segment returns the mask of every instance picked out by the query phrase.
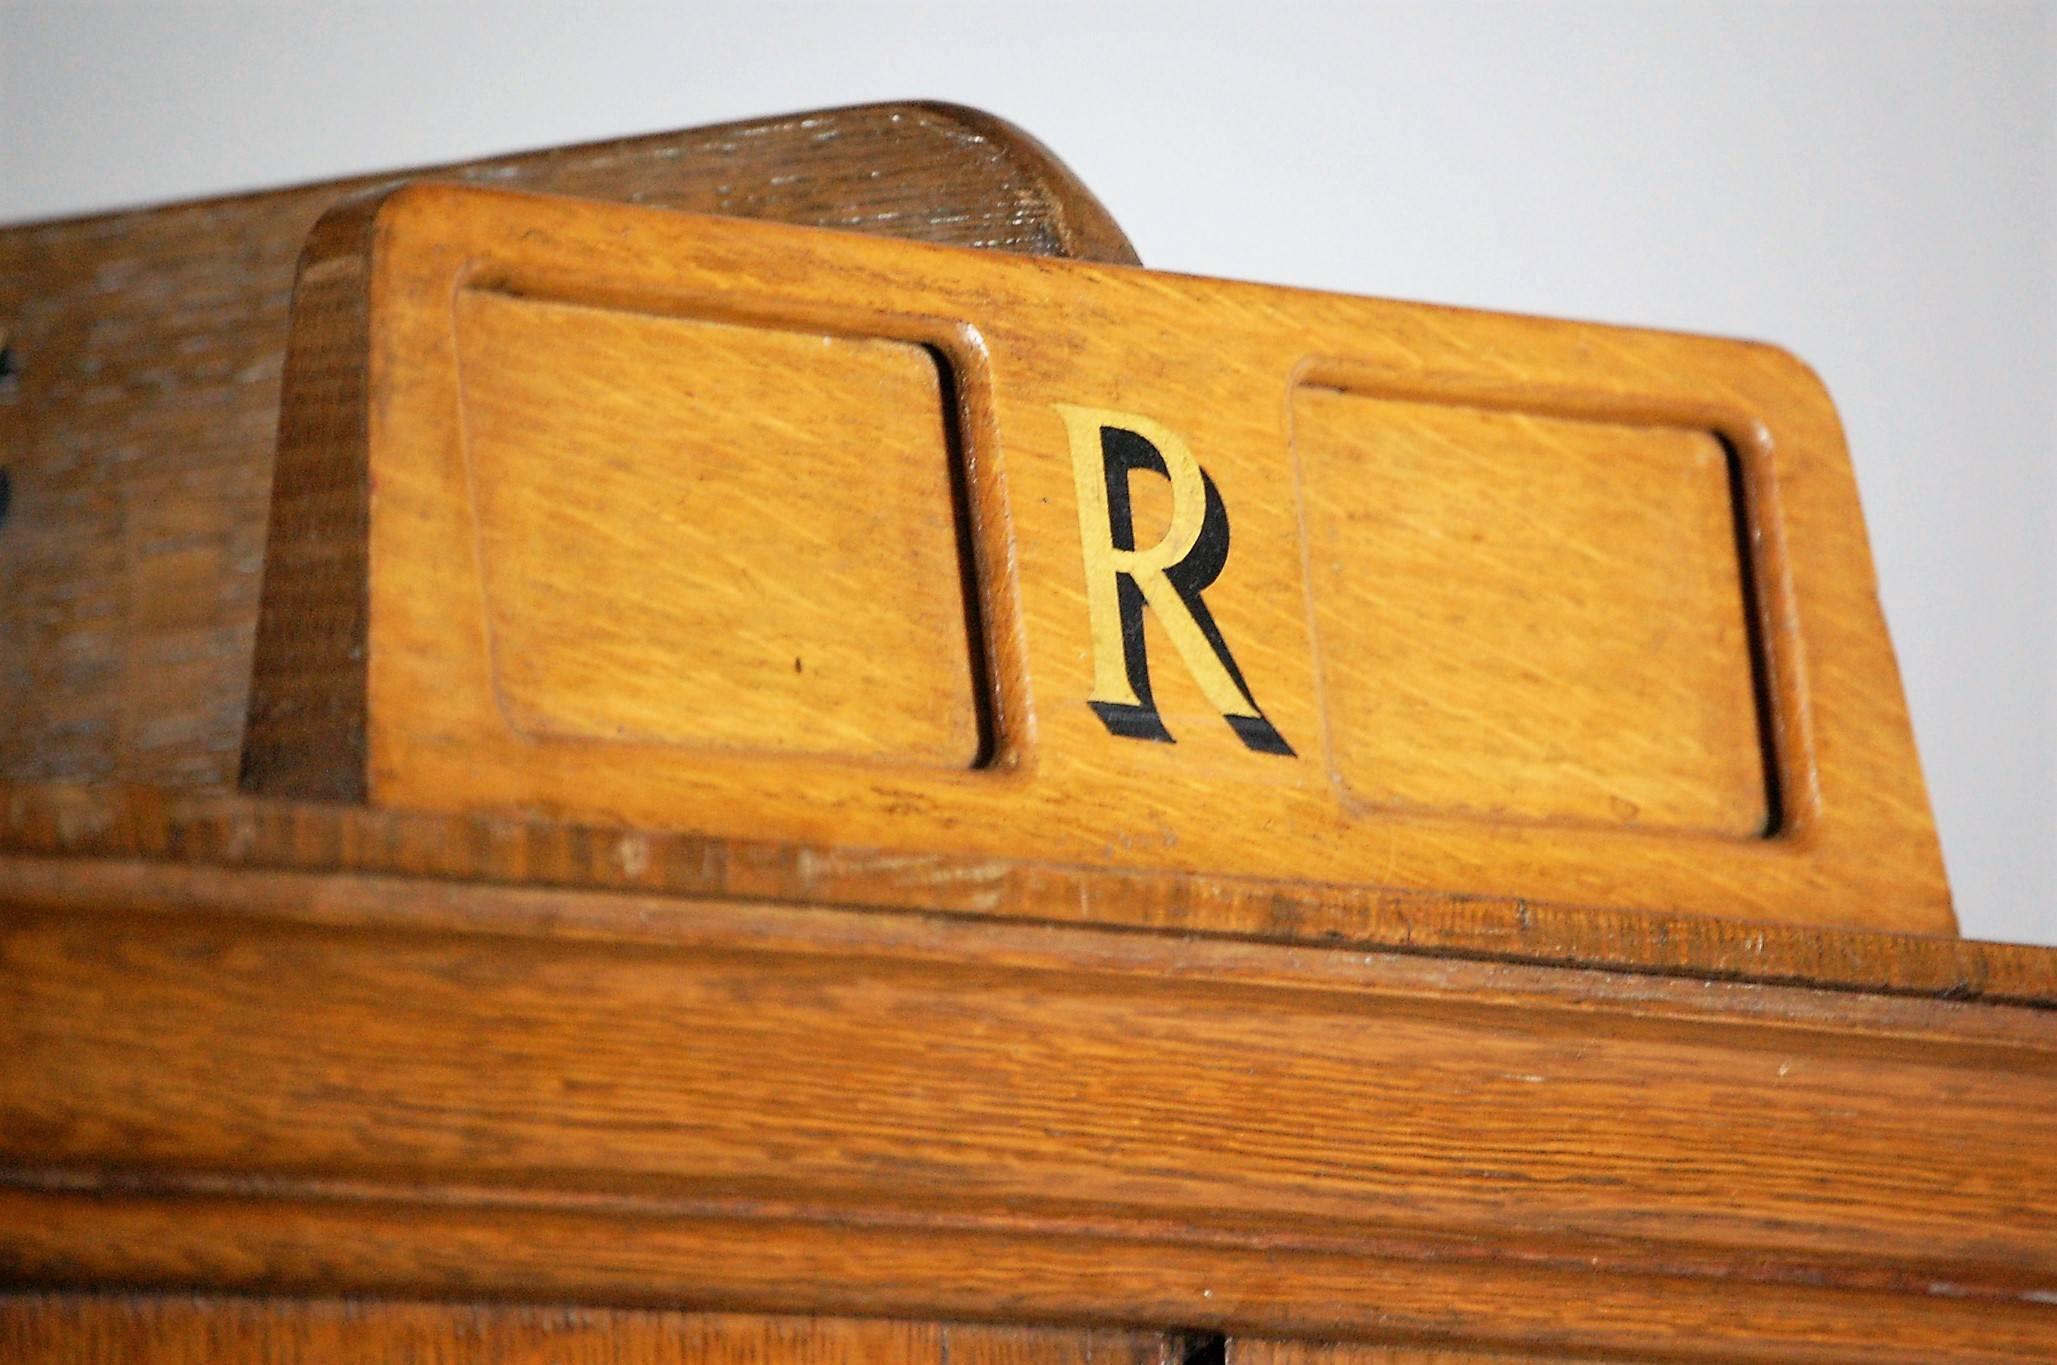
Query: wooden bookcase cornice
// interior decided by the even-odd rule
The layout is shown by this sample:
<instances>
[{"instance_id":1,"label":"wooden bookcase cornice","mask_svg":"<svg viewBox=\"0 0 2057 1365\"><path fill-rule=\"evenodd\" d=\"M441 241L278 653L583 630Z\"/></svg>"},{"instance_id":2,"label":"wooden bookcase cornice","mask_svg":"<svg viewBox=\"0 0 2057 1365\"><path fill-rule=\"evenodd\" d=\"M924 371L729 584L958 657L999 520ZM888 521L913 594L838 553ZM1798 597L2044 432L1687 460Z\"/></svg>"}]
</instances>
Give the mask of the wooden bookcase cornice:
<instances>
[{"instance_id":1,"label":"wooden bookcase cornice","mask_svg":"<svg viewBox=\"0 0 2057 1365\"><path fill-rule=\"evenodd\" d=\"M0 231L0 444L13 499L0 537L0 1247L0 1355L40 1361L414 1357L573 1361L637 1358L1414 1363L1528 1359L1978 1361L2057 1359L2057 950L1782 922L1694 885L1708 915L1559 896L1471 895L1291 876L1225 876L783 836L727 837L540 814L395 809L237 793L294 266L318 218L414 176L1129 265L1136 257L1108 212L1032 138L976 110L905 102L810 114ZM1793 905L1793 919L1934 926L1949 914L1892 678L1871 671L1863 713L1885 721L1856 804L1920 845L1894 848L1923 883L1889 904ZM1759 669L1741 756L1807 797L1802 689L1771 708L1761 640L1710 645ZM1830 639L1890 671L1855 525L1815 525L1841 553ZM1816 494L1842 476L1832 412L1802 392ZM1775 371L1805 390L1786 360L1753 352L1723 374ZM1511 323L1484 352L1542 335Z\"/></svg>"}]
</instances>

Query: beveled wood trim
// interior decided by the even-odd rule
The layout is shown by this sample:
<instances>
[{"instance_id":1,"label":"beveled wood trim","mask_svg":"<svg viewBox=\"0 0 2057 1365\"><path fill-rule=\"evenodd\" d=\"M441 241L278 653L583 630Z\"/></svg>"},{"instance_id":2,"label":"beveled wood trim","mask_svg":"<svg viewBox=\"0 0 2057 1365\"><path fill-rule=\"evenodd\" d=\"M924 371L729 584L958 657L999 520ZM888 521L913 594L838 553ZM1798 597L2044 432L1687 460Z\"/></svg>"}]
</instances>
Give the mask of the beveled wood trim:
<instances>
[{"instance_id":1,"label":"beveled wood trim","mask_svg":"<svg viewBox=\"0 0 2057 1365\"><path fill-rule=\"evenodd\" d=\"M1410 893L1244 879L1150 876L936 854L917 855L585 827L504 816L385 811L325 804L251 801L213 794L49 784L10 789L0 783L0 850L0 892L45 894L67 882L87 901L134 896L145 906L207 886L209 895L270 904L272 876L293 872L349 874L959 913L976 917L1072 922L1638 973L2057 1008L2057 949L1927 935L1767 924L1732 918L1605 910L1501 898ZM221 879L236 869L267 872L266 878Z\"/></svg>"},{"instance_id":2,"label":"beveled wood trim","mask_svg":"<svg viewBox=\"0 0 2057 1365\"><path fill-rule=\"evenodd\" d=\"M197 1277L245 1292L417 1294L424 1280L492 1298L757 1313L832 1313L1125 1323L1174 1321L1219 1330L1512 1352L1524 1359L1834 1362L1863 1365L2047 1361L2053 1311L2039 1303L1953 1298L1951 1284L1913 1293L1715 1278L1691 1283L1512 1262L1486 1270L1445 1248L1389 1244L1383 1257L1245 1243L1213 1246L1035 1236L1011 1229L978 1234L755 1219L745 1228L675 1214L650 1223L535 1211L490 1217L345 1204L301 1204L284 1216L245 1201L22 1196L0 1189L10 1275L60 1282L112 1278L150 1290L190 1286Z\"/></svg>"}]
</instances>

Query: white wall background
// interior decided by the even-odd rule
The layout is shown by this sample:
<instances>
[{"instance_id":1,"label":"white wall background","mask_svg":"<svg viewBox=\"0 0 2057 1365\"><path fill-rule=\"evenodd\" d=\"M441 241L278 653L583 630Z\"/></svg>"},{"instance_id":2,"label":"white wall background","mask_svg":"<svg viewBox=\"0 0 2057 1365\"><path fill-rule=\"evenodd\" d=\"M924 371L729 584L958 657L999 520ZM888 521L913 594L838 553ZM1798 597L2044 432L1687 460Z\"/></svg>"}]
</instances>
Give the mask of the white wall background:
<instances>
[{"instance_id":1,"label":"white wall background","mask_svg":"<svg viewBox=\"0 0 2057 1365\"><path fill-rule=\"evenodd\" d=\"M0 2L0 222L880 98L930 95L981 105L1023 124L1065 156L1126 225L1147 263L1166 268L1393 296L1758 337L1792 347L1822 372L1844 415L1964 929L1974 936L2057 943L2057 4L2017 3L1193 3L576 4L547 0L444 8L430 3L93 4Z\"/></svg>"}]
</instances>

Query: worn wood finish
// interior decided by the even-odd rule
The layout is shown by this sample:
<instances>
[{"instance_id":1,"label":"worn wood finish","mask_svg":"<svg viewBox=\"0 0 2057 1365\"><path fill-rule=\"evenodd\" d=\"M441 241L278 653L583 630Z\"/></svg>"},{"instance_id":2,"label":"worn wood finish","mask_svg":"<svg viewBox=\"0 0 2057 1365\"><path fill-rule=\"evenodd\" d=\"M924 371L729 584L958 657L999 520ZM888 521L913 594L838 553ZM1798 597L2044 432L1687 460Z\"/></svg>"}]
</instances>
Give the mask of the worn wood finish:
<instances>
[{"instance_id":1,"label":"worn wood finish","mask_svg":"<svg viewBox=\"0 0 2057 1365\"><path fill-rule=\"evenodd\" d=\"M128 781L180 787L224 787L233 782L246 698L293 267L314 220L341 199L412 175L433 175L574 195L1011 250L1134 260L1127 243L1101 206L1036 142L992 116L956 107L904 103L813 113L102 216L0 228L0 328L19 374L0 378L0 458L14 493L0 545L0 778Z\"/></svg>"},{"instance_id":2,"label":"worn wood finish","mask_svg":"<svg viewBox=\"0 0 2057 1365\"><path fill-rule=\"evenodd\" d=\"M454 187L415 186L353 216L312 251L296 351L325 357L319 378L289 384L245 777L257 791L443 810L515 808L582 822L1025 860L1923 930L1951 929L1947 892L1832 410L1806 370L1766 347L996 256ZM953 506L930 363L953 374L965 490ZM868 357L896 357L917 388L884 387Z\"/></svg>"},{"instance_id":3,"label":"worn wood finish","mask_svg":"<svg viewBox=\"0 0 2057 1365\"><path fill-rule=\"evenodd\" d=\"M1421 1348L1249 1339L1231 1342L1227 1355L1228 1365L1517 1365L1521 1361L1539 1359L1526 1353L1520 1355Z\"/></svg>"},{"instance_id":4,"label":"worn wood finish","mask_svg":"<svg viewBox=\"0 0 2057 1365\"><path fill-rule=\"evenodd\" d=\"M15 1293L0 1296L0 1357L15 1365L324 1365L347 1361L433 1362L438 1365L927 1365L1177 1365L1162 1334L1105 1330L627 1310L568 1306L462 1305L354 1300Z\"/></svg>"},{"instance_id":5,"label":"worn wood finish","mask_svg":"<svg viewBox=\"0 0 2057 1365\"><path fill-rule=\"evenodd\" d=\"M513 1295L624 1304L1185 1324L1228 1331L1702 1358L2035 1359L2057 1328L2057 1011L942 918L353 880L299 879L297 899L229 895L152 908L135 895L92 906L61 884L9 900L0 988L11 1065L0 1076L0 1253L11 1276L39 1281Z\"/></svg>"}]
</instances>

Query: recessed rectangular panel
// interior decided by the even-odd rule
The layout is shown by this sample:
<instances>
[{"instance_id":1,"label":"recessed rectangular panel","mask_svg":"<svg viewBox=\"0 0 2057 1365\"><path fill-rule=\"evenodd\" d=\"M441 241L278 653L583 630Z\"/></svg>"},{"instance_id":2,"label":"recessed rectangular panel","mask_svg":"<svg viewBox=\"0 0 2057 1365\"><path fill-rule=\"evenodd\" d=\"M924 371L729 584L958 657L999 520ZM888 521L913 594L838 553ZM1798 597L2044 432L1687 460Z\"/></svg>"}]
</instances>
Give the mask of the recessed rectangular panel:
<instances>
[{"instance_id":1,"label":"recessed rectangular panel","mask_svg":"<svg viewBox=\"0 0 2057 1365\"><path fill-rule=\"evenodd\" d=\"M956 507L952 443L936 356L920 345L571 305L472 288L457 295L458 395L495 694L513 730L526 736L849 757L964 769L979 758L981 725Z\"/></svg>"},{"instance_id":2,"label":"recessed rectangular panel","mask_svg":"<svg viewBox=\"0 0 2057 1365\"><path fill-rule=\"evenodd\" d=\"M1728 448L1709 430L1575 419L1302 386L1293 395L1293 444L1299 466L1331 766L1346 794L1369 805L1467 817L1703 831L1739 838L1762 835L1770 815Z\"/></svg>"}]
</instances>

